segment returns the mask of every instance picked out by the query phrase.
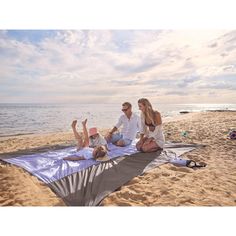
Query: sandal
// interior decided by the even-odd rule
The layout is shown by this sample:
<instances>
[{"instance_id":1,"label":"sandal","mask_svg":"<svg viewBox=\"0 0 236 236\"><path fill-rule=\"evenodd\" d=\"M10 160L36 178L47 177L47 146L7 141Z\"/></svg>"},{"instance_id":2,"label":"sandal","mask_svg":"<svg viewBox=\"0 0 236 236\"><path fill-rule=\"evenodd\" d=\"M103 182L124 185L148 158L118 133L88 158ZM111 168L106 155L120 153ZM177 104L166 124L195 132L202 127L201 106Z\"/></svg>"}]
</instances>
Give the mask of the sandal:
<instances>
[{"instance_id":1,"label":"sandal","mask_svg":"<svg viewBox=\"0 0 236 236\"><path fill-rule=\"evenodd\" d=\"M186 162L186 166L190 168L193 168L198 167L196 168L206 167L207 165L207 164L203 162L204 163L198 163L192 160L187 160Z\"/></svg>"}]
</instances>

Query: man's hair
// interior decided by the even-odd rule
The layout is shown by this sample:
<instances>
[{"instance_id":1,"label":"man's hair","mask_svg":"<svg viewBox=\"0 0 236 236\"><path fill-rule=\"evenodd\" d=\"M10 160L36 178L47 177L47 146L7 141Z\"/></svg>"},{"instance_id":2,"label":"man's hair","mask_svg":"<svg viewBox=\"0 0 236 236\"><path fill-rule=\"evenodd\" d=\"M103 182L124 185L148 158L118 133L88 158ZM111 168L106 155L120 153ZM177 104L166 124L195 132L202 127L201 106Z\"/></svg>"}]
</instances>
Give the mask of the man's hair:
<instances>
[{"instance_id":1,"label":"man's hair","mask_svg":"<svg viewBox=\"0 0 236 236\"><path fill-rule=\"evenodd\" d=\"M123 106L127 106L128 108L132 107L131 103L127 102L125 102L121 105Z\"/></svg>"}]
</instances>

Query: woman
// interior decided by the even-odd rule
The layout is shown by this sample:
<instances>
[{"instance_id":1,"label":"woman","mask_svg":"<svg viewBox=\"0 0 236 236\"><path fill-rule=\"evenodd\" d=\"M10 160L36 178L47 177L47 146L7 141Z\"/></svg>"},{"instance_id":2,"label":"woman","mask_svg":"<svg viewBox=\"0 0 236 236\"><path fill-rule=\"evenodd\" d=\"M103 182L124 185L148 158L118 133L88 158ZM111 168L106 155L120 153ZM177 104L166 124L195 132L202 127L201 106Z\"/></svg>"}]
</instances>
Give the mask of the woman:
<instances>
[{"instance_id":1,"label":"woman","mask_svg":"<svg viewBox=\"0 0 236 236\"><path fill-rule=\"evenodd\" d=\"M161 115L158 111L154 111L150 102L146 98L142 98L138 100L139 111L140 109L141 111L141 122L140 139L136 145L137 150L144 152L154 152L158 150L162 150L164 148L165 140L164 135L162 129L162 122Z\"/></svg>"},{"instance_id":2,"label":"woman","mask_svg":"<svg viewBox=\"0 0 236 236\"><path fill-rule=\"evenodd\" d=\"M108 150L107 148L107 144L104 138L97 132L97 128L91 128L89 131L89 135L88 133L86 125L87 121L87 119L82 122L84 138L84 141L83 139L77 131L76 128L77 120L73 121L71 126L75 137L78 143L77 144L77 151L76 155L72 156L69 156L63 159L66 160L74 161L81 160L85 160L94 158L96 160L101 161L105 161L110 159L106 156Z\"/></svg>"}]
</instances>

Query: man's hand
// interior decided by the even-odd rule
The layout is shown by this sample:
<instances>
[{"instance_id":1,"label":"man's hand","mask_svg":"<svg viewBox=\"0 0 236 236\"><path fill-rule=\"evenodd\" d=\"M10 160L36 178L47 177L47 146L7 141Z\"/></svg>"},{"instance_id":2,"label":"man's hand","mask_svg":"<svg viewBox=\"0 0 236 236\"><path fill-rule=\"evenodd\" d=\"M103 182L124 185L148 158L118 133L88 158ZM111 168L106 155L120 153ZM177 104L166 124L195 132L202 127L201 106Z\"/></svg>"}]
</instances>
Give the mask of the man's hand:
<instances>
[{"instance_id":1,"label":"man's hand","mask_svg":"<svg viewBox=\"0 0 236 236\"><path fill-rule=\"evenodd\" d=\"M109 131L106 135L106 139L109 140L112 138L112 133L110 132Z\"/></svg>"}]
</instances>

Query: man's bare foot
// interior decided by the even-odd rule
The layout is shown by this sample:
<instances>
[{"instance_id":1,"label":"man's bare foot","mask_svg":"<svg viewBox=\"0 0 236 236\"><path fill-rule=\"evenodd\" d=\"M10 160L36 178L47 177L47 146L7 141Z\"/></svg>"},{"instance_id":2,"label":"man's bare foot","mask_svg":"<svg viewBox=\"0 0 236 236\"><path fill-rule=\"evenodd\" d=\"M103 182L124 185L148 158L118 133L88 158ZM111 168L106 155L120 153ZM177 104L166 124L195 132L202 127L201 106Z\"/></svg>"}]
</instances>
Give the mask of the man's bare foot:
<instances>
[{"instance_id":1,"label":"man's bare foot","mask_svg":"<svg viewBox=\"0 0 236 236\"><path fill-rule=\"evenodd\" d=\"M83 122L82 120L82 125L85 126L87 122L87 120L86 118Z\"/></svg>"},{"instance_id":2,"label":"man's bare foot","mask_svg":"<svg viewBox=\"0 0 236 236\"><path fill-rule=\"evenodd\" d=\"M73 129L74 127L75 129L77 122L77 120L74 120L71 125Z\"/></svg>"}]
</instances>

